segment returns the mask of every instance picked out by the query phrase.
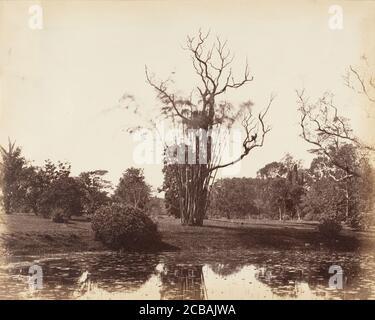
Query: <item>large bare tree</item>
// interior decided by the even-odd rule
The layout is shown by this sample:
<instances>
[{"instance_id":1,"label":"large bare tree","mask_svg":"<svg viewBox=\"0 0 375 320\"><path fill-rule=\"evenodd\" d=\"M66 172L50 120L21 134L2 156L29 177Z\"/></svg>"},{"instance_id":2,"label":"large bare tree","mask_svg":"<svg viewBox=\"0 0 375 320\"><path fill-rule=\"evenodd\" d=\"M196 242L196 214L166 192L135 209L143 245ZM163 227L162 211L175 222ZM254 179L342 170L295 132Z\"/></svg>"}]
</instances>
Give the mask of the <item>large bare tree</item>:
<instances>
[{"instance_id":1,"label":"large bare tree","mask_svg":"<svg viewBox=\"0 0 375 320\"><path fill-rule=\"evenodd\" d=\"M157 93L157 97L161 103L161 111L163 115L177 125L183 136L188 137L193 132L193 143L189 145L182 145L184 158L173 165L173 173L178 186L180 216L183 225L202 225L208 203L210 189L218 169L232 165L240 161L254 149L263 146L266 134L270 131L270 127L265 124L265 117L274 99L272 94L263 111L255 116L252 111L253 103L249 101L236 105L225 100L225 95L228 91L242 88L254 79L250 74L247 60L241 77L237 78L232 70L234 56L227 47L227 41L223 42L219 37L212 41L209 32L203 34L200 30L196 37L187 36L186 49L191 55L192 65L200 83L194 88L189 96L183 97L174 92L169 80L162 81L157 79L146 69L146 78L148 82ZM230 130L236 122L241 124L244 130L244 138L242 142L242 151L236 158L223 164L221 154L225 139L223 135L212 135L213 130L219 131L224 128ZM192 164L189 154L193 156L195 160ZM176 140L175 145L181 148L181 144Z\"/></svg>"}]
</instances>

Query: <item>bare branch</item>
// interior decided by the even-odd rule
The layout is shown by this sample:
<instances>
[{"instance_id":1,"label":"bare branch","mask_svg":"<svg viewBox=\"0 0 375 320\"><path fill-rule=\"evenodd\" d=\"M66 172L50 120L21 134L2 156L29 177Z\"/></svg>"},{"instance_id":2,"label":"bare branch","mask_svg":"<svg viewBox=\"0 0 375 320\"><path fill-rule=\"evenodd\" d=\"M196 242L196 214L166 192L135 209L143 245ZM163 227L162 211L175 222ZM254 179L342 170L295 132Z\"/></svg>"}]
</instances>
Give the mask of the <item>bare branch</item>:
<instances>
[{"instance_id":1,"label":"bare branch","mask_svg":"<svg viewBox=\"0 0 375 320\"><path fill-rule=\"evenodd\" d=\"M214 166L210 169L210 173L211 172L218 169L227 167L236 163L240 161L249 154L251 150L257 147L262 147L264 143L265 138L266 134L272 129L264 124L264 119L268 112L272 103L275 99L275 95L271 95L267 106L264 111L258 114L258 123L254 126L250 126L252 122L252 113L244 117L242 124L245 130L246 136L243 142L243 146L244 150L242 154L237 158L231 162L219 165ZM260 140L257 139L260 134ZM258 129L260 125L260 130Z\"/></svg>"},{"instance_id":2,"label":"bare branch","mask_svg":"<svg viewBox=\"0 0 375 320\"><path fill-rule=\"evenodd\" d=\"M171 105L173 109L179 117L186 121L190 120L186 117L178 110L177 105L174 94L168 94L167 91L166 82L160 82L158 85L153 82L149 76L147 66L145 66L145 71L147 82L157 91L160 98L164 101L165 101Z\"/></svg>"},{"instance_id":3,"label":"bare branch","mask_svg":"<svg viewBox=\"0 0 375 320\"><path fill-rule=\"evenodd\" d=\"M357 92L357 93L365 95L367 98L371 103L375 103L375 93L373 92L369 92L370 90L369 89L373 90L375 87L374 79L372 75L367 80L365 76L366 75L361 75L359 70L350 65L349 69L344 77L344 84L350 88L351 89Z\"/></svg>"},{"instance_id":4,"label":"bare branch","mask_svg":"<svg viewBox=\"0 0 375 320\"><path fill-rule=\"evenodd\" d=\"M341 182L353 177L355 175L346 173L343 177L339 177L339 178L334 175L335 172L332 172L332 169L328 167L326 163L322 162L320 164L323 168L321 169L325 171L323 172L326 174L332 179L336 182Z\"/></svg>"},{"instance_id":5,"label":"bare branch","mask_svg":"<svg viewBox=\"0 0 375 320\"><path fill-rule=\"evenodd\" d=\"M332 145L334 145L336 150L340 148L340 143L345 144L352 144L361 148L361 146L356 137L352 136L350 127L346 120L337 114L337 109L333 106L332 101L328 102L323 98L318 100L317 104L308 104L307 100L304 96L304 90L300 91L296 90L300 114L301 112L300 126L302 130L302 138L307 142L317 147L316 151L317 151L323 154L338 168L344 170L349 176L360 176L360 174L350 169L348 165L341 162L334 155L332 151ZM330 116L330 109L334 111L334 115Z\"/></svg>"}]
</instances>

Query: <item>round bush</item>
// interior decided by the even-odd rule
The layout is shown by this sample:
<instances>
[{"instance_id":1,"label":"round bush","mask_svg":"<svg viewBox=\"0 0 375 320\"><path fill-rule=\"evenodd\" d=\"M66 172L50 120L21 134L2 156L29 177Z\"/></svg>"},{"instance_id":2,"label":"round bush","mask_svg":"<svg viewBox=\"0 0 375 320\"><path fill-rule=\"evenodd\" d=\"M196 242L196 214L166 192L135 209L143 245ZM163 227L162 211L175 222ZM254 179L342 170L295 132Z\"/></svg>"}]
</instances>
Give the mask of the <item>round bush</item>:
<instances>
[{"instance_id":1,"label":"round bush","mask_svg":"<svg viewBox=\"0 0 375 320\"><path fill-rule=\"evenodd\" d=\"M146 249L152 247L160 241L160 235L158 232L156 224L141 210L127 205L115 203L107 206L104 206L96 210L92 218L92 228L95 234L95 237L109 247L116 249L124 248L125 249L137 249L142 248Z\"/></svg>"},{"instance_id":2,"label":"round bush","mask_svg":"<svg viewBox=\"0 0 375 320\"><path fill-rule=\"evenodd\" d=\"M339 234L342 229L342 227L341 223L333 219L325 219L321 221L318 227L318 230L322 235L323 236L327 238L334 238Z\"/></svg>"}]
</instances>

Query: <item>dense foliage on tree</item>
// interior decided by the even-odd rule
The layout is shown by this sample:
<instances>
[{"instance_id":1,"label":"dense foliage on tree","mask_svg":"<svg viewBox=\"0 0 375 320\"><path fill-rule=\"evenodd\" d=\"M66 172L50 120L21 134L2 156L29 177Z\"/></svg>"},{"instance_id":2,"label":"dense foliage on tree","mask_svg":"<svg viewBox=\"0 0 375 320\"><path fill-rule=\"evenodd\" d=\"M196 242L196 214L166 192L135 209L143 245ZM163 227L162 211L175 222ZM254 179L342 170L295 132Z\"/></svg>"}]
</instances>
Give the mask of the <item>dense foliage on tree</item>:
<instances>
[{"instance_id":1,"label":"dense foliage on tree","mask_svg":"<svg viewBox=\"0 0 375 320\"><path fill-rule=\"evenodd\" d=\"M110 183L103 177L109 172L105 170L94 170L80 173L77 179L81 185L83 195L82 200L83 212L87 214L93 214L96 210L102 206L107 204L110 202L110 198L108 194L108 191L110 187Z\"/></svg>"},{"instance_id":2,"label":"dense foliage on tree","mask_svg":"<svg viewBox=\"0 0 375 320\"><path fill-rule=\"evenodd\" d=\"M263 180L262 189L263 197L265 205L268 211L276 212L279 220L283 220L285 218L296 218L301 219L301 206L300 208L301 199L305 191L305 174L299 161L294 160L288 153L281 162L273 162L260 169L258 172L258 177Z\"/></svg>"},{"instance_id":3,"label":"dense foliage on tree","mask_svg":"<svg viewBox=\"0 0 375 320\"><path fill-rule=\"evenodd\" d=\"M54 203L66 200L70 202L69 196L74 198L71 200L76 203L75 194L69 194L69 188L65 184L69 186L73 184L69 178L71 169L70 164L59 162L55 165L51 160L46 160L43 167L30 166L28 178L26 182L27 186L28 186L26 196L25 210L28 211L32 210L36 214L41 214L44 216L49 216L54 207ZM60 197L65 199L60 201ZM55 195L52 190L56 191ZM71 206L68 203L67 206Z\"/></svg>"},{"instance_id":4,"label":"dense foliage on tree","mask_svg":"<svg viewBox=\"0 0 375 320\"><path fill-rule=\"evenodd\" d=\"M2 159L1 163L0 180L2 192L2 201L5 212L8 214L18 210L19 207L25 193L25 186L23 182L25 173L26 162L25 158L21 154L21 148L16 146L15 143L9 140L7 148L1 146L0 149Z\"/></svg>"},{"instance_id":5,"label":"dense foliage on tree","mask_svg":"<svg viewBox=\"0 0 375 320\"><path fill-rule=\"evenodd\" d=\"M73 215L92 214L101 207L109 204L113 201L132 206L140 209L155 210L164 210L159 198L151 199L151 188L145 181L143 170L136 168L130 168L125 171L112 197L109 196L110 183L103 178L108 172L104 170L97 170L79 173L78 177L71 176L71 167L69 163L60 162L56 164L49 160L45 161L44 165L40 167L32 165L25 160L21 153L21 148L10 142L7 148L1 147L1 185L3 206L6 213L19 212L31 212L44 217L50 217L59 222L68 220Z\"/></svg>"},{"instance_id":6,"label":"dense foliage on tree","mask_svg":"<svg viewBox=\"0 0 375 320\"><path fill-rule=\"evenodd\" d=\"M259 205L259 197L260 195L257 191L262 182L258 179L246 178L233 178L229 179L221 179L216 181L213 186L210 205L210 215L223 216L229 219L236 218L245 218L249 216L259 216L259 214L263 212L263 208Z\"/></svg>"},{"instance_id":7,"label":"dense foliage on tree","mask_svg":"<svg viewBox=\"0 0 375 320\"><path fill-rule=\"evenodd\" d=\"M99 170L80 174L79 177L71 177L71 164L60 162L56 164L47 159L42 167L32 165L22 156L20 147L16 147L14 143L9 142L8 148L1 147L1 154L2 158L1 167L1 178L2 200L4 209L6 213L19 212L32 212L38 215L54 218L53 215L60 216L55 220L67 220L73 215L78 215L84 213L90 213L108 202L109 198L107 194L108 182L102 178L106 171Z\"/></svg>"},{"instance_id":8,"label":"dense foliage on tree","mask_svg":"<svg viewBox=\"0 0 375 320\"><path fill-rule=\"evenodd\" d=\"M193 169L193 165L188 163L174 163L172 158L176 157L179 147L180 150L185 148L185 145L177 145L171 156L167 148L164 152L164 163L162 171L164 176L162 187L159 190L164 192L164 197L165 207L168 214L177 218L181 218L181 208L185 202L185 198L187 195L187 188L185 193L180 193L182 186L180 185L184 185L189 177L188 175L181 175L179 171L187 172L191 172ZM195 158L195 154L193 150L192 155ZM185 154L184 149L182 154Z\"/></svg>"},{"instance_id":9,"label":"dense foliage on tree","mask_svg":"<svg viewBox=\"0 0 375 320\"><path fill-rule=\"evenodd\" d=\"M303 206L305 214L314 217L318 220L330 219L339 222L344 222L355 228L364 228L369 225L373 208L374 196L374 173L369 161L366 157L359 157L358 152L353 145L348 144L341 147L338 152L342 161L347 160L347 166L351 167L350 171L354 171L359 175L352 175L348 176L346 171L336 167L328 157L320 156L313 160L309 170L309 176L310 178L309 187L303 200Z\"/></svg>"},{"instance_id":10,"label":"dense foliage on tree","mask_svg":"<svg viewBox=\"0 0 375 320\"><path fill-rule=\"evenodd\" d=\"M151 194L151 187L145 182L145 178L142 169L131 167L124 172L114 193L113 197L114 201L132 206L141 209L145 209L149 205Z\"/></svg>"},{"instance_id":11,"label":"dense foliage on tree","mask_svg":"<svg viewBox=\"0 0 375 320\"><path fill-rule=\"evenodd\" d=\"M289 218L301 218L301 208L300 210L301 199L304 193L304 171L298 162L294 160L291 156L287 155L281 162L273 162L268 164L259 170L257 178L234 178L220 179L214 184L212 194L210 208L211 214L225 216L228 218L242 218L249 217L277 219L283 220Z\"/></svg>"},{"instance_id":12,"label":"dense foliage on tree","mask_svg":"<svg viewBox=\"0 0 375 320\"><path fill-rule=\"evenodd\" d=\"M269 163L259 170L257 178L227 178L216 181L213 187L210 206L210 215L231 218L263 218L284 220L291 219L297 219L312 220L324 222L325 226L321 229L339 230L341 222L357 229L367 228L374 220L374 171L367 158L358 158L357 150L351 145L344 145L338 153L343 164L346 157L353 169L360 175L347 177L347 173L335 166L328 157L320 155L314 158L309 168L305 170L299 163L287 155L282 161Z\"/></svg>"},{"instance_id":13,"label":"dense foliage on tree","mask_svg":"<svg viewBox=\"0 0 375 320\"><path fill-rule=\"evenodd\" d=\"M50 217L53 210L57 208L64 210L66 219L68 219L73 215L79 215L82 213L83 207L82 201L83 195L81 187L77 180L73 177L66 176L52 181L48 188L42 193L39 205L39 212L44 216Z\"/></svg>"},{"instance_id":14,"label":"dense foliage on tree","mask_svg":"<svg viewBox=\"0 0 375 320\"><path fill-rule=\"evenodd\" d=\"M176 172L177 168L177 164L170 164L164 163L163 170L162 169L164 176L162 188L159 190L164 192L164 197L165 207L168 214L177 218L181 217L179 193L177 180L178 176Z\"/></svg>"}]
</instances>

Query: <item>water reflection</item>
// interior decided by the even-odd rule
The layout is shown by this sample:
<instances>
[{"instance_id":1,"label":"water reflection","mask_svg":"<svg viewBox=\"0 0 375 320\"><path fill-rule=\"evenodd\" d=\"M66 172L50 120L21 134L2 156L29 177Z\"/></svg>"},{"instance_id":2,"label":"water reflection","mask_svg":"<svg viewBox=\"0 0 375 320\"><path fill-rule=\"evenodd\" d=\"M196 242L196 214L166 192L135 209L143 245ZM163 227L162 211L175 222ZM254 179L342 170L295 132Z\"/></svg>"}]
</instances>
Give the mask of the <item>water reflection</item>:
<instances>
[{"instance_id":1,"label":"water reflection","mask_svg":"<svg viewBox=\"0 0 375 320\"><path fill-rule=\"evenodd\" d=\"M373 254L353 253L341 253L337 255L327 252L306 251L302 252L240 252L228 252L209 255L205 252L190 257L186 256L180 257L173 253L163 254L119 254L107 252L101 253L80 253L68 255L56 255L42 258L32 257L0 262L0 298L55 299L286 299L350 299L354 298L375 299L375 260ZM43 289L35 292L28 291L28 269L33 263L42 266L44 276ZM328 288L328 280L330 276L328 269L331 264L341 265L344 271L344 290L335 290ZM194 263L181 263L181 261L194 261Z\"/></svg>"},{"instance_id":2,"label":"water reflection","mask_svg":"<svg viewBox=\"0 0 375 320\"><path fill-rule=\"evenodd\" d=\"M176 265L171 265L163 266L160 276L161 284L160 297L161 299L196 300L203 300L207 298L203 269L202 271L203 265L189 265L180 264Z\"/></svg>"},{"instance_id":3,"label":"water reflection","mask_svg":"<svg viewBox=\"0 0 375 320\"><path fill-rule=\"evenodd\" d=\"M243 267L242 265L233 263L215 263L211 265L212 272L213 271L218 275L224 277L239 272Z\"/></svg>"},{"instance_id":4,"label":"water reflection","mask_svg":"<svg viewBox=\"0 0 375 320\"><path fill-rule=\"evenodd\" d=\"M297 299L303 296L321 299L324 298L347 299L373 299L375 290L375 275L374 271L375 265L374 255L366 254L348 253L344 254L330 253L325 255L324 253L312 251L307 255L302 252L296 252L292 254L284 252L275 254L260 265L256 274L256 278L261 282L267 285L277 296ZM328 287L329 278L333 275L328 272L331 265L338 265L344 270L343 279L343 290L333 290Z\"/></svg>"}]
</instances>

